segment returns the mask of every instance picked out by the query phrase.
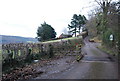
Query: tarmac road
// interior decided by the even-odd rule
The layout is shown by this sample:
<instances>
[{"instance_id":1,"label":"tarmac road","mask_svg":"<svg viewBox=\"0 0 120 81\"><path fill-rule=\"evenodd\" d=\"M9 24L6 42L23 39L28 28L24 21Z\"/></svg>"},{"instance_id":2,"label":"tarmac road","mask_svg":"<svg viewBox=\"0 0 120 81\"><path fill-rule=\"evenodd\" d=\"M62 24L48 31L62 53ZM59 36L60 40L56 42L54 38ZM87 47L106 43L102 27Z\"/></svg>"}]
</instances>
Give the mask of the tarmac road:
<instances>
[{"instance_id":1,"label":"tarmac road","mask_svg":"<svg viewBox=\"0 0 120 81\"><path fill-rule=\"evenodd\" d=\"M85 55L81 61L80 62L76 62L74 58L73 61L69 64L65 64L63 60L61 58L61 62L59 59L59 63L61 63L56 69L55 67L57 66L53 66L53 71L58 70L60 69L61 70L55 73L51 73L51 75L49 72L38 77L35 79L118 79L118 63L107 54L95 47L99 45L99 43L97 43L89 42L87 38L83 41L85 42L85 46L82 49L82 50Z\"/></svg>"}]
</instances>

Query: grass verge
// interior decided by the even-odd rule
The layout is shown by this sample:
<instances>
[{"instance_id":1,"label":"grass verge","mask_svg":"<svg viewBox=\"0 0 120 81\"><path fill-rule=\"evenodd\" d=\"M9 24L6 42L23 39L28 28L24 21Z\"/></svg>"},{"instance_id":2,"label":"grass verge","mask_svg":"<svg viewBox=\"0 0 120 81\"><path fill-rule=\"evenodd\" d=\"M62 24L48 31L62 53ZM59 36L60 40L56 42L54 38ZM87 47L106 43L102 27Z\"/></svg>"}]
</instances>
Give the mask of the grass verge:
<instances>
[{"instance_id":1,"label":"grass verge","mask_svg":"<svg viewBox=\"0 0 120 81\"><path fill-rule=\"evenodd\" d=\"M118 56L118 54L117 50L116 50L113 48L109 48L105 46L99 46L96 48L98 48L103 51L113 56Z\"/></svg>"}]
</instances>

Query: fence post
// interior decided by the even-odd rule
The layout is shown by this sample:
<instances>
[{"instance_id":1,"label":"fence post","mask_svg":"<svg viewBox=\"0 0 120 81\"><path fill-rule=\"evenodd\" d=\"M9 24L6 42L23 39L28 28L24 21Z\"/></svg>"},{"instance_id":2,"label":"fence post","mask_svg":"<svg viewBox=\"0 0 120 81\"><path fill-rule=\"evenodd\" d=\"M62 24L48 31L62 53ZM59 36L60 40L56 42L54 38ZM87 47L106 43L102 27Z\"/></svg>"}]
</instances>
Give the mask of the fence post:
<instances>
[{"instance_id":1,"label":"fence post","mask_svg":"<svg viewBox=\"0 0 120 81\"><path fill-rule=\"evenodd\" d=\"M49 58L52 58L54 55L53 51L53 47L50 43L49 46Z\"/></svg>"}]
</instances>

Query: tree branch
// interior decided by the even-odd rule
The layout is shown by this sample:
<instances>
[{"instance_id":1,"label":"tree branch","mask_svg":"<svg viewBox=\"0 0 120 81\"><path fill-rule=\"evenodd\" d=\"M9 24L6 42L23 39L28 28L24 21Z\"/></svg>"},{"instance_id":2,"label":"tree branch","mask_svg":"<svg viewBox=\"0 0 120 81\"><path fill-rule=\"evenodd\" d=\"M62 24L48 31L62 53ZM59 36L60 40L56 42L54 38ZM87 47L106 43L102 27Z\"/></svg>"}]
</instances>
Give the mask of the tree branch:
<instances>
[{"instance_id":1,"label":"tree branch","mask_svg":"<svg viewBox=\"0 0 120 81\"><path fill-rule=\"evenodd\" d=\"M108 3L110 4L112 0L110 0Z\"/></svg>"},{"instance_id":2,"label":"tree branch","mask_svg":"<svg viewBox=\"0 0 120 81\"><path fill-rule=\"evenodd\" d=\"M97 0L94 1L96 2L101 6L102 5L100 1L99 3Z\"/></svg>"},{"instance_id":3,"label":"tree branch","mask_svg":"<svg viewBox=\"0 0 120 81\"><path fill-rule=\"evenodd\" d=\"M94 1L98 3L98 6L99 4L102 8L102 2L100 0L100 2L97 0Z\"/></svg>"}]
</instances>

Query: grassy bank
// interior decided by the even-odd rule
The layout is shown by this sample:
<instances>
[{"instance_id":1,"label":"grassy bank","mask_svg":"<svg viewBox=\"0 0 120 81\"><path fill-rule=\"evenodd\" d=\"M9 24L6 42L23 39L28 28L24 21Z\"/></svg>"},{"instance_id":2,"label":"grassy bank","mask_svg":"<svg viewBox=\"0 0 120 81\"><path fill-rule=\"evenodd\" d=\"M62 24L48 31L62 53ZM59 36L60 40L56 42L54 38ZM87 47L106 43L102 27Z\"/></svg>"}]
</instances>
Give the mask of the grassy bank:
<instances>
[{"instance_id":1,"label":"grassy bank","mask_svg":"<svg viewBox=\"0 0 120 81\"><path fill-rule=\"evenodd\" d=\"M116 48L114 47L110 47L109 45L107 46L103 44L102 45L102 40L99 39L99 37L94 37L89 40L92 40L97 43L101 43L100 44L97 48L98 48L103 51L109 54L114 56L118 56L118 52Z\"/></svg>"},{"instance_id":2,"label":"grassy bank","mask_svg":"<svg viewBox=\"0 0 120 81\"><path fill-rule=\"evenodd\" d=\"M99 48L99 49L113 56L118 56L118 53L116 49L114 48L110 48L102 45L97 47Z\"/></svg>"}]
</instances>

